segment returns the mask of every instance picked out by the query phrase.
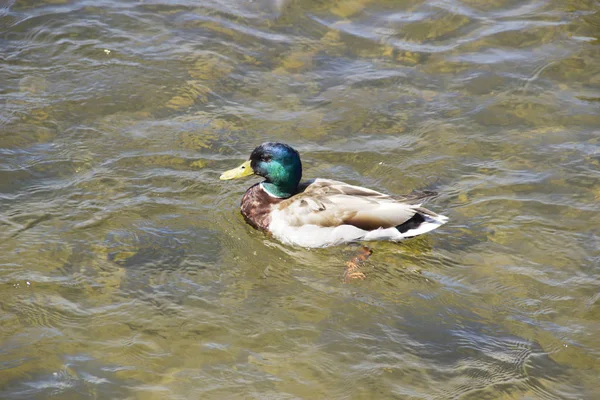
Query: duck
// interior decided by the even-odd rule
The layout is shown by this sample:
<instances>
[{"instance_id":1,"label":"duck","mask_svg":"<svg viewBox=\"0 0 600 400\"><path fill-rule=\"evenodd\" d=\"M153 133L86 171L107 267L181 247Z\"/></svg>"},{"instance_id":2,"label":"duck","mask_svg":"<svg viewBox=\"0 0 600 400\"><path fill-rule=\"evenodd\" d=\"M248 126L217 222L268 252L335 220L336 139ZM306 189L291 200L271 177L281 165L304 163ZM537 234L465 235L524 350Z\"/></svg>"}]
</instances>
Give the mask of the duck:
<instances>
[{"instance_id":1,"label":"duck","mask_svg":"<svg viewBox=\"0 0 600 400\"><path fill-rule=\"evenodd\" d=\"M265 232L286 245L308 248L320 248L350 243L374 241L386 241L397 242L427 233L445 224L449 218L422 207L422 202L438 195L433 191L415 192L402 196L394 196L335 180L319 178L302 182L302 165L299 153L289 145L277 142L264 142L251 152L249 159L236 168L226 171L219 177L223 181L256 175L265 179L251 186L242 197L240 208L245 221L254 228Z\"/></svg>"}]
</instances>

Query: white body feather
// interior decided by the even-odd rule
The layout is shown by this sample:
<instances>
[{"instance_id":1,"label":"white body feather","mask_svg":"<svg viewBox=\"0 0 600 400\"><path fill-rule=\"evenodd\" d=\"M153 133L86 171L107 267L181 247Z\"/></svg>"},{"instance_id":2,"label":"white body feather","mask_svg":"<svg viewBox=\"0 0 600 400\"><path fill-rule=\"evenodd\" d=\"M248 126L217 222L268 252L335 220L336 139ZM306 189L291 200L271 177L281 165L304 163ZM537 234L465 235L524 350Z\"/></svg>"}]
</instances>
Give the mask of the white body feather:
<instances>
[{"instance_id":1,"label":"white body feather","mask_svg":"<svg viewBox=\"0 0 600 400\"><path fill-rule=\"evenodd\" d=\"M447 222L448 218L425 209L421 208L421 204L411 204L372 190L331 180L317 179L309 184L303 194L295 196L286 202L274 205L271 211L271 220L268 229L274 237L286 244L310 248L324 247L359 241L398 241L420 235L433 230ZM404 223L418 212L425 220L418 225L402 233L395 226ZM346 222L350 220L368 222L375 225L392 226L385 228L380 227L372 230L362 229Z\"/></svg>"},{"instance_id":2,"label":"white body feather","mask_svg":"<svg viewBox=\"0 0 600 400\"><path fill-rule=\"evenodd\" d=\"M346 243L360 241L399 241L426 233L435 229L447 222L447 217L440 215L435 219L427 216L425 221L417 229L411 229L406 232L402 233L395 228L380 228L370 231L361 229L351 225L342 225L335 227L323 227L316 225L290 226L281 216L279 211L272 212L272 220L269 226L269 230L275 238L286 244L310 248L326 247Z\"/></svg>"}]
</instances>

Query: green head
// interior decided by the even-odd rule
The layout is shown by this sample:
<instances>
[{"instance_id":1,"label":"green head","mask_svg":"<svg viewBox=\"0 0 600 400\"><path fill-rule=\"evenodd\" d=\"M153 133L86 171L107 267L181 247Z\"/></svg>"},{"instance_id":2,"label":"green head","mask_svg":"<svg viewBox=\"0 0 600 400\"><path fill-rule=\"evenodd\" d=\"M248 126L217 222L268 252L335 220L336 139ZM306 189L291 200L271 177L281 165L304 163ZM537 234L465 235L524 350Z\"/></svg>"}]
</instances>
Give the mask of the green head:
<instances>
[{"instance_id":1,"label":"green head","mask_svg":"<svg viewBox=\"0 0 600 400\"><path fill-rule=\"evenodd\" d=\"M302 166L298 152L291 147L283 143L267 142L255 148L251 154L249 160L237 168L226 172L222 174L220 179L232 179L255 174L265 178L263 186L270 194L279 197L286 198L295 194L302 175Z\"/></svg>"}]
</instances>

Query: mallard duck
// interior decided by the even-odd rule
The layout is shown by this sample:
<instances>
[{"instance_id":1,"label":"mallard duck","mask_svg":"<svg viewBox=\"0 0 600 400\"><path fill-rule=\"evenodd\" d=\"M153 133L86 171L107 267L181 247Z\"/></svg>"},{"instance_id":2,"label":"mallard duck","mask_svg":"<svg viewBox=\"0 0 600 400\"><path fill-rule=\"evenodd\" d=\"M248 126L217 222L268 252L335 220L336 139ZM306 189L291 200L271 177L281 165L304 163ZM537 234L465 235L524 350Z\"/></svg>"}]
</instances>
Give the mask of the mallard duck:
<instances>
[{"instance_id":1,"label":"mallard duck","mask_svg":"<svg viewBox=\"0 0 600 400\"><path fill-rule=\"evenodd\" d=\"M316 248L362 241L398 241L424 234L446 223L448 218L420 206L425 199L435 196L435 192L424 192L401 196L391 196L369 189L338 181L320 178L301 183L302 167L299 152L284 143L266 142L255 148L246 162L234 169L227 171L220 176L221 181L253 175L262 176L265 180L250 187L243 196L241 203L241 212L247 222L256 229L267 232L283 243L309 248Z\"/></svg>"}]
</instances>

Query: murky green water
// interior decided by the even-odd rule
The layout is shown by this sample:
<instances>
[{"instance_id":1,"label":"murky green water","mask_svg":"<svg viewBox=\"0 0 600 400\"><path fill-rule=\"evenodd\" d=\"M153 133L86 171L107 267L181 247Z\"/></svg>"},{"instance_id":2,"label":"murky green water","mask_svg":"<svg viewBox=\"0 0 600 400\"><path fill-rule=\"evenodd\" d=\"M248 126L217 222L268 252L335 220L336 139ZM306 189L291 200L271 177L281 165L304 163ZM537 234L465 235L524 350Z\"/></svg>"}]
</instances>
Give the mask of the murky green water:
<instances>
[{"instance_id":1,"label":"murky green water","mask_svg":"<svg viewBox=\"0 0 600 400\"><path fill-rule=\"evenodd\" d=\"M0 398L21 399L451 399L593 399L600 393L600 5L599 1L484 1L254 0L174 1L4 0L0 12ZM254 146L267 139L292 143L303 154L306 176L333 178L398 194L424 188L441 192L430 208L449 216L452 221L434 233L402 244L374 244L365 281L342 284L343 265L356 249L348 247L309 251L284 247L247 226L237 210L241 194L253 181L220 182L217 175L244 160Z\"/></svg>"}]
</instances>

